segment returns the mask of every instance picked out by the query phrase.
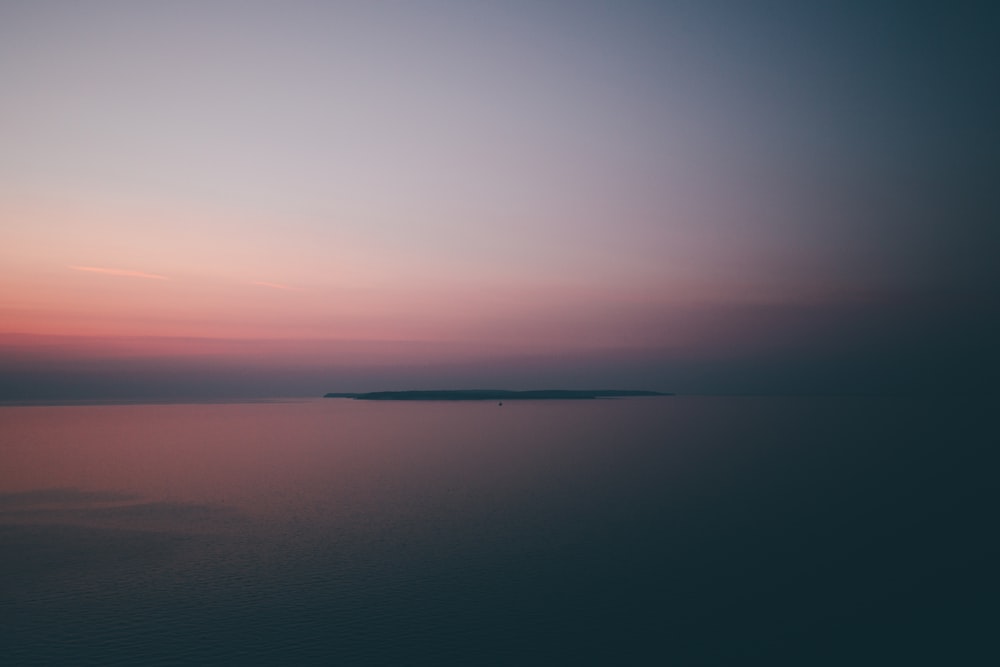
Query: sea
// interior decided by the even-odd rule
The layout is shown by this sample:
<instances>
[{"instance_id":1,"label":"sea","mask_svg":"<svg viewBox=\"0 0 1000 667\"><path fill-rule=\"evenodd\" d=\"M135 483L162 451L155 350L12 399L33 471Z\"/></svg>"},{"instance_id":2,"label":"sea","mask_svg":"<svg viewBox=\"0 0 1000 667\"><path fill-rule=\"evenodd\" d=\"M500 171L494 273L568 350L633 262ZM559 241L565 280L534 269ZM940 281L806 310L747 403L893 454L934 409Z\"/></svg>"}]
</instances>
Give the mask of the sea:
<instances>
[{"instance_id":1,"label":"sea","mask_svg":"<svg viewBox=\"0 0 1000 667\"><path fill-rule=\"evenodd\" d=\"M998 402L997 397L871 396L667 396L613 399L474 402L317 399L198 403L12 405L0 406L0 665L830 665L999 664L996 577Z\"/></svg>"}]
</instances>

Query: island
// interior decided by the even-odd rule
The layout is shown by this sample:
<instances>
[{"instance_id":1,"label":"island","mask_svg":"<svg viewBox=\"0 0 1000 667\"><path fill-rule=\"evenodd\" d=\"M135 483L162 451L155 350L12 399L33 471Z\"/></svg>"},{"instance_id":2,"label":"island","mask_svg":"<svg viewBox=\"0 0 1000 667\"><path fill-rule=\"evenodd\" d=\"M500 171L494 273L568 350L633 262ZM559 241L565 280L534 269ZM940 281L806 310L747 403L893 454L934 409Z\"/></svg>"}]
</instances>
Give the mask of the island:
<instances>
[{"instance_id":1,"label":"island","mask_svg":"<svg viewBox=\"0 0 1000 667\"><path fill-rule=\"evenodd\" d=\"M567 400L632 397L670 396L670 393L644 390L532 390L522 391L485 389L487 390L431 390L383 391L360 393L343 393L333 392L325 394L324 398L349 398L357 400L428 401L523 400Z\"/></svg>"}]
</instances>

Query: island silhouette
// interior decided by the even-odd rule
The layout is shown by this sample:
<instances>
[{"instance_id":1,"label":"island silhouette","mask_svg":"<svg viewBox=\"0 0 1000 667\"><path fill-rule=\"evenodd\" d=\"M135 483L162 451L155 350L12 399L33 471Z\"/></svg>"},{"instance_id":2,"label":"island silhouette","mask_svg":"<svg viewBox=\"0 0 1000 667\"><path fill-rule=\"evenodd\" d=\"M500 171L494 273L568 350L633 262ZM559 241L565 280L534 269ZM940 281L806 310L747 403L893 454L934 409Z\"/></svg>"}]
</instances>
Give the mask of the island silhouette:
<instances>
[{"instance_id":1,"label":"island silhouette","mask_svg":"<svg viewBox=\"0 0 1000 667\"><path fill-rule=\"evenodd\" d=\"M476 390L428 390L382 391L358 393L345 393L333 392L325 394L324 398L349 398L359 400L392 400L396 401L419 400L444 400L459 401L482 400L501 400L588 399L626 397L670 396L670 393L644 390L565 390L561 389L516 391L512 390L480 389Z\"/></svg>"}]
</instances>

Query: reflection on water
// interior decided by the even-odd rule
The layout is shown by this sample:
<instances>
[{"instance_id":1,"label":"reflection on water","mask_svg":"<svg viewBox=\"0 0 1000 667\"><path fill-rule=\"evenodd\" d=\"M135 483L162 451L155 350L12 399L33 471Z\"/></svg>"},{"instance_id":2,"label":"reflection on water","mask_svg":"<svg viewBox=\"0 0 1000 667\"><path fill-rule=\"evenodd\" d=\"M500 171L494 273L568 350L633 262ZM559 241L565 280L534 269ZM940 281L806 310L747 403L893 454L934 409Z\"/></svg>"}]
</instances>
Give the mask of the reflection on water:
<instances>
[{"instance_id":1,"label":"reflection on water","mask_svg":"<svg viewBox=\"0 0 1000 667\"><path fill-rule=\"evenodd\" d=\"M981 527L990 506L986 443L997 441L990 400L945 404L915 398L674 398L518 403L371 403L337 399L251 404L44 406L0 408L0 619L14 664L282 663L473 664L786 661L805 664L877 663L912 657L963 658L986 647L985 595L976 583L992 555Z\"/></svg>"}]
</instances>

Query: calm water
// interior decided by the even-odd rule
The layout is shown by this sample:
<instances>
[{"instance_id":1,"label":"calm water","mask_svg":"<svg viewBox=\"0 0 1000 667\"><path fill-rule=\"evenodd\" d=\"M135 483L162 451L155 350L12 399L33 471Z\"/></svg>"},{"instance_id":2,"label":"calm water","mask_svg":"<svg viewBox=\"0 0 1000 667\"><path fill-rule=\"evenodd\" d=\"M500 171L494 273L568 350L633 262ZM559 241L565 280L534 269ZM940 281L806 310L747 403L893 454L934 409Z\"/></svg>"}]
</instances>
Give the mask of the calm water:
<instances>
[{"instance_id":1,"label":"calm water","mask_svg":"<svg viewBox=\"0 0 1000 667\"><path fill-rule=\"evenodd\" d=\"M997 401L869 398L670 398L494 403L380 403L335 399L267 403L0 407L0 661L4 664L839 664L979 664L993 648L998 608L988 585L998 552L992 549Z\"/></svg>"}]
</instances>

